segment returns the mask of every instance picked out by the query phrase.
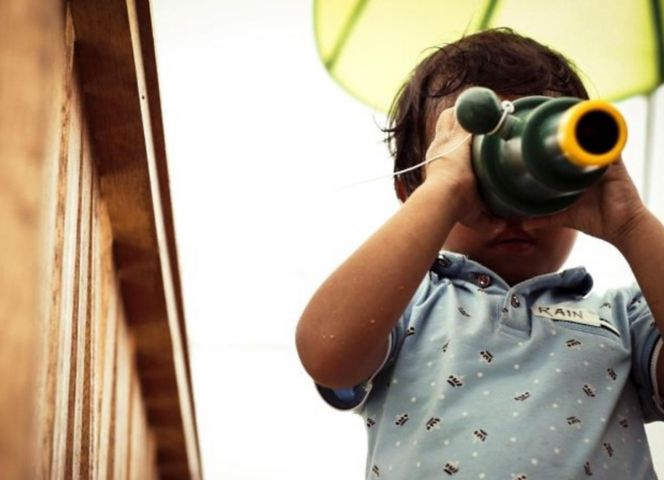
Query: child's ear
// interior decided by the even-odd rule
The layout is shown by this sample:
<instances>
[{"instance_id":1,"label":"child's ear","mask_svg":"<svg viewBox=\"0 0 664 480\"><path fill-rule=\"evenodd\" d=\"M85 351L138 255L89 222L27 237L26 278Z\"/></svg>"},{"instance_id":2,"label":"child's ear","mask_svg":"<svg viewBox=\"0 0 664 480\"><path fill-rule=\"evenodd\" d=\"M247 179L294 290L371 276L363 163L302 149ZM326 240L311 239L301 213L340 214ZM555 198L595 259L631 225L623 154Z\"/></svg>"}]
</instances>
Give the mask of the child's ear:
<instances>
[{"instance_id":1,"label":"child's ear","mask_svg":"<svg viewBox=\"0 0 664 480\"><path fill-rule=\"evenodd\" d=\"M396 176L394 179L394 186L397 196L402 203L406 201L409 195L408 190L400 176Z\"/></svg>"}]
</instances>

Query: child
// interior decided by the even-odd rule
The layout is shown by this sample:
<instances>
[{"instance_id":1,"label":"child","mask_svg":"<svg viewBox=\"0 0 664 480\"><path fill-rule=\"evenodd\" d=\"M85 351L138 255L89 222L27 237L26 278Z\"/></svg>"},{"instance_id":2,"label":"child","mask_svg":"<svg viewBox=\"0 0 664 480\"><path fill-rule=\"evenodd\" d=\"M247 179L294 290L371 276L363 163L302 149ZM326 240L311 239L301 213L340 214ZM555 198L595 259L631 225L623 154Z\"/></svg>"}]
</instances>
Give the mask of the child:
<instances>
[{"instance_id":1,"label":"child","mask_svg":"<svg viewBox=\"0 0 664 480\"><path fill-rule=\"evenodd\" d=\"M617 163L568 210L545 218L501 220L488 215L478 195L471 166L468 134L457 124L452 106L459 93L473 84L488 87L508 99L539 94L587 98L586 90L564 57L530 39L504 29L473 34L435 51L417 67L392 109L389 133L397 171L446 152L444 158L396 178L395 187L403 206L322 284L304 311L297 328L297 346L301 360L327 402L340 409L354 409L365 417L369 441L366 477L373 479L428 479L432 478L497 479L655 478L643 422L664 418L658 385L664 385L660 332L664 329L664 298L660 279L664 271L664 227L644 206L621 161ZM557 273L573 245L578 230L612 243L629 262L639 285L598 294L591 292L592 278L582 267Z\"/></svg>"}]
</instances>

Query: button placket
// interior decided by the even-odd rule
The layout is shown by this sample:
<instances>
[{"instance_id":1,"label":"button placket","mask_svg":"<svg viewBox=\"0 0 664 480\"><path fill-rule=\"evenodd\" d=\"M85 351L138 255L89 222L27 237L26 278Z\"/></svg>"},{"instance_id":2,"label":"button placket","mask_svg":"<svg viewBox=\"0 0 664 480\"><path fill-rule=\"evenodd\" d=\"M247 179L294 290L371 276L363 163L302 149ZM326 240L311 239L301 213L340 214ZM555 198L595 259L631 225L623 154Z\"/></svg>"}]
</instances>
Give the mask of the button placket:
<instances>
[{"instance_id":1,"label":"button placket","mask_svg":"<svg viewBox=\"0 0 664 480\"><path fill-rule=\"evenodd\" d=\"M523 338L527 338L530 334L530 322L528 308L522 308L525 304L526 298L510 290L504 298L503 308L501 318L501 324L504 331L512 336Z\"/></svg>"}]
</instances>

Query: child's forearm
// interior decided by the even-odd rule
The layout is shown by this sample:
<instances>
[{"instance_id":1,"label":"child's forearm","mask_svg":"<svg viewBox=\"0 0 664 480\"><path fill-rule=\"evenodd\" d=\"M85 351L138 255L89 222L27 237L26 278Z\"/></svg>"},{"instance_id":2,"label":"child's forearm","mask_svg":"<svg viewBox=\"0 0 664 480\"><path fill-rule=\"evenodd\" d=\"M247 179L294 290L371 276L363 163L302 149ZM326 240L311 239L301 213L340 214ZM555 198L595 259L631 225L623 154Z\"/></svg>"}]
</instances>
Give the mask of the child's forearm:
<instances>
[{"instance_id":1,"label":"child's forearm","mask_svg":"<svg viewBox=\"0 0 664 480\"><path fill-rule=\"evenodd\" d=\"M636 217L628 230L624 232L619 239L613 242L628 262L647 301L659 330L664 332L664 284L661 277L664 272L664 225L650 212L645 210Z\"/></svg>"},{"instance_id":2,"label":"child's forearm","mask_svg":"<svg viewBox=\"0 0 664 480\"><path fill-rule=\"evenodd\" d=\"M312 298L303 313L298 325L296 341L299 354L305 368L317 383L330 387L348 387L366 380L379 366L387 351L389 333L404 310L457 220L458 198L454 189L435 181L425 181L409 198L397 213L372 236L327 279Z\"/></svg>"},{"instance_id":3,"label":"child's forearm","mask_svg":"<svg viewBox=\"0 0 664 480\"><path fill-rule=\"evenodd\" d=\"M657 327L660 332L664 335L664 284L662 280L662 275L664 271L664 226L652 213L645 209L634 217L629 228L613 243L627 260L633 272L650 309ZM658 363L658 384L664 388L664 358L661 354Z\"/></svg>"}]
</instances>

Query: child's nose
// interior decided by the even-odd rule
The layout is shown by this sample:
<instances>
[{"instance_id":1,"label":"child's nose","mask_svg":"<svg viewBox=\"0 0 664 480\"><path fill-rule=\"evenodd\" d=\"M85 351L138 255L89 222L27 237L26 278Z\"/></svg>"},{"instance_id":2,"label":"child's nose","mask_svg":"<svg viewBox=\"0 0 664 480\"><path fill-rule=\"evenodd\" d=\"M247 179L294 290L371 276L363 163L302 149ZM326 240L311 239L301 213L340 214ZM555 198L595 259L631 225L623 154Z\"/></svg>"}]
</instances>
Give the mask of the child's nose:
<instances>
[{"instance_id":1,"label":"child's nose","mask_svg":"<svg viewBox=\"0 0 664 480\"><path fill-rule=\"evenodd\" d=\"M524 230L523 223L524 225L524 220L521 218L516 217L514 218L506 219L506 224L508 228L516 229L520 230Z\"/></svg>"}]
</instances>

